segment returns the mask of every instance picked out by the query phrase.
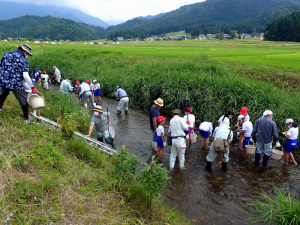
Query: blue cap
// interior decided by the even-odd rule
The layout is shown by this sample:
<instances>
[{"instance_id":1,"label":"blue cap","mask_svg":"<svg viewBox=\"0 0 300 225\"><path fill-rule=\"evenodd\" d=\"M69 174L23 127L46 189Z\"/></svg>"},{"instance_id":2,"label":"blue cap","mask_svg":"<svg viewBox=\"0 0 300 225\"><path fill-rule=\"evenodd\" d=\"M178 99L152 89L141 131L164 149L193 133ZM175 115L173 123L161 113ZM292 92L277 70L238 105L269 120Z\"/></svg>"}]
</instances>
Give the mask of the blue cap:
<instances>
[{"instance_id":1,"label":"blue cap","mask_svg":"<svg viewBox=\"0 0 300 225\"><path fill-rule=\"evenodd\" d=\"M120 87L121 86L116 86L115 90L119 89Z\"/></svg>"}]
</instances>

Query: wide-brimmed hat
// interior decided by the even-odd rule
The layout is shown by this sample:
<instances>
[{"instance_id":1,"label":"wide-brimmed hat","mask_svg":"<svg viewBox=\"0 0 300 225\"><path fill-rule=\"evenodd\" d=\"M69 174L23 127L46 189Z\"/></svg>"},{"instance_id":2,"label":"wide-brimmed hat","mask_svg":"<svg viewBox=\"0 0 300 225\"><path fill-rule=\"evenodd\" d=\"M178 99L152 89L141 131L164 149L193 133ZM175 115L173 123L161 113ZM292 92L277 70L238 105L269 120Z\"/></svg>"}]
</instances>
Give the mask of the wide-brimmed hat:
<instances>
[{"instance_id":1,"label":"wide-brimmed hat","mask_svg":"<svg viewBox=\"0 0 300 225\"><path fill-rule=\"evenodd\" d=\"M182 114L182 113L180 109L175 109L171 112L174 114Z\"/></svg>"},{"instance_id":2,"label":"wide-brimmed hat","mask_svg":"<svg viewBox=\"0 0 300 225\"><path fill-rule=\"evenodd\" d=\"M157 98L159 99L154 100L154 103L160 106L161 108L163 105L163 100L161 98Z\"/></svg>"},{"instance_id":3,"label":"wide-brimmed hat","mask_svg":"<svg viewBox=\"0 0 300 225\"><path fill-rule=\"evenodd\" d=\"M92 110L99 112L103 112L101 113L105 112L102 110L102 106L98 105Z\"/></svg>"},{"instance_id":4,"label":"wide-brimmed hat","mask_svg":"<svg viewBox=\"0 0 300 225\"><path fill-rule=\"evenodd\" d=\"M21 45L23 46L18 46L19 49L20 47L23 51L27 52L31 57L32 55L31 50L32 50L30 46L26 44Z\"/></svg>"}]
</instances>

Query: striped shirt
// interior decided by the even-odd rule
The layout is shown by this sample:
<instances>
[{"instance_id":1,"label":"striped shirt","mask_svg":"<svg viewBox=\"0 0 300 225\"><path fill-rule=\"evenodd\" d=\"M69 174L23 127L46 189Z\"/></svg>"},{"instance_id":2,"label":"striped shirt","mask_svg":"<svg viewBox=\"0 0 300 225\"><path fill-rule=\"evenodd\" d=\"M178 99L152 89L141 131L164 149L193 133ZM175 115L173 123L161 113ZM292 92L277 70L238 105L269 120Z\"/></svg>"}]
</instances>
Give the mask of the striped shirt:
<instances>
[{"instance_id":1,"label":"striped shirt","mask_svg":"<svg viewBox=\"0 0 300 225\"><path fill-rule=\"evenodd\" d=\"M265 144L273 142L272 141L272 137L273 137L275 142L279 141L278 140L278 136L277 129L275 122L268 117L267 116L257 119L251 135L253 139L259 142L261 142ZM255 137L256 133L257 135L255 139Z\"/></svg>"}]
</instances>

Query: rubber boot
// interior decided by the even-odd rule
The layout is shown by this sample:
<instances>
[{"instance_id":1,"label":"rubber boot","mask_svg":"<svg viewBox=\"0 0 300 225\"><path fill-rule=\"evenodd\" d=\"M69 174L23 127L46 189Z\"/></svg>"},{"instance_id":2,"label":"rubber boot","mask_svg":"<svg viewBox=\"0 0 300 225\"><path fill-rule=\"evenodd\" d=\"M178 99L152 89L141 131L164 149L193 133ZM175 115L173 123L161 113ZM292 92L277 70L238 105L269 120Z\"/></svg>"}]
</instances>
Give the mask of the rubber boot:
<instances>
[{"instance_id":1,"label":"rubber boot","mask_svg":"<svg viewBox=\"0 0 300 225\"><path fill-rule=\"evenodd\" d=\"M254 164L256 167L259 166L259 163L261 155L262 154L256 153L255 158L255 163Z\"/></svg>"},{"instance_id":2,"label":"rubber boot","mask_svg":"<svg viewBox=\"0 0 300 225\"><path fill-rule=\"evenodd\" d=\"M28 109L28 105L24 106L21 106L23 113L23 119L25 120L29 120Z\"/></svg>"},{"instance_id":3,"label":"rubber boot","mask_svg":"<svg viewBox=\"0 0 300 225\"><path fill-rule=\"evenodd\" d=\"M95 109L96 106L96 103L94 101L93 105Z\"/></svg>"},{"instance_id":4,"label":"rubber boot","mask_svg":"<svg viewBox=\"0 0 300 225\"><path fill-rule=\"evenodd\" d=\"M206 171L210 172L211 170L212 162L210 162L206 161L206 166L205 167Z\"/></svg>"},{"instance_id":5,"label":"rubber boot","mask_svg":"<svg viewBox=\"0 0 300 225\"><path fill-rule=\"evenodd\" d=\"M84 107L87 108L87 103L84 103Z\"/></svg>"},{"instance_id":6,"label":"rubber boot","mask_svg":"<svg viewBox=\"0 0 300 225\"><path fill-rule=\"evenodd\" d=\"M263 168L270 168L269 164L268 166L268 161L270 157L271 156L268 156L264 154L263 161Z\"/></svg>"},{"instance_id":7,"label":"rubber boot","mask_svg":"<svg viewBox=\"0 0 300 225\"><path fill-rule=\"evenodd\" d=\"M117 115L121 116L119 115L121 115L121 110L117 110Z\"/></svg>"},{"instance_id":8,"label":"rubber boot","mask_svg":"<svg viewBox=\"0 0 300 225\"><path fill-rule=\"evenodd\" d=\"M176 158L172 158L170 155L170 169L169 167L170 171L173 171L174 169L175 164L176 160Z\"/></svg>"},{"instance_id":9,"label":"rubber boot","mask_svg":"<svg viewBox=\"0 0 300 225\"><path fill-rule=\"evenodd\" d=\"M185 169L184 164L184 162L180 161L179 164L180 169L183 170Z\"/></svg>"},{"instance_id":10,"label":"rubber boot","mask_svg":"<svg viewBox=\"0 0 300 225\"><path fill-rule=\"evenodd\" d=\"M227 171L228 170L227 166L227 162L222 162L222 169L223 171Z\"/></svg>"},{"instance_id":11,"label":"rubber boot","mask_svg":"<svg viewBox=\"0 0 300 225\"><path fill-rule=\"evenodd\" d=\"M128 110L125 110L125 114L128 114Z\"/></svg>"}]
</instances>

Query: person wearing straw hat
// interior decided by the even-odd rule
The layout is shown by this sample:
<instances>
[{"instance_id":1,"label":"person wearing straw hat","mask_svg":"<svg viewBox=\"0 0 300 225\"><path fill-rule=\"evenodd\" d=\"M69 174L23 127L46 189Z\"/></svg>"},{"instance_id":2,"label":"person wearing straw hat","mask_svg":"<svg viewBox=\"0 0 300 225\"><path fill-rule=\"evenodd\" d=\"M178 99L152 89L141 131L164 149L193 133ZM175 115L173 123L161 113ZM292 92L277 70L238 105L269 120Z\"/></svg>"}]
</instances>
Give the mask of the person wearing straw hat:
<instances>
[{"instance_id":1,"label":"person wearing straw hat","mask_svg":"<svg viewBox=\"0 0 300 225\"><path fill-rule=\"evenodd\" d=\"M172 111L173 115L173 117L170 121L170 127L172 139L171 153L170 156L170 170L172 171L174 168L176 160L177 155L178 156L180 169L184 169L185 155L186 146L185 135L186 137L185 130L189 129L193 130L193 127L190 127L181 116L181 111L180 109L176 109Z\"/></svg>"},{"instance_id":2,"label":"person wearing straw hat","mask_svg":"<svg viewBox=\"0 0 300 225\"><path fill-rule=\"evenodd\" d=\"M24 44L18 48L15 52L9 52L4 54L0 62L0 68L1 72L0 81L1 92L0 97L0 113L2 110L2 108L5 101L11 90L12 91L22 108L24 121L29 123L28 107L27 98L27 94L24 89L23 80L25 80L31 89L33 94L37 94L38 92L33 83L29 75L29 64L27 59L28 55L32 56L31 48L28 44Z\"/></svg>"},{"instance_id":3,"label":"person wearing straw hat","mask_svg":"<svg viewBox=\"0 0 300 225\"><path fill-rule=\"evenodd\" d=\"M110 112L105 112L102 110L102 106L98 105L92 110L94 110L94 114L92 118L91 123L89 130L89 132L87 136L90 137L94 127L95 125L96 137L97 135L97 140L103 142L103 139L105 139L105 141L108 145L109 143L115 150L115 147L113 139L112 140L108 131L107 126L110 125L109 118L110 120Z\"/></svg>"},{"instance_id":4,"label":"person wearing straw hat","mask_svg":"<svg viewBox=\"0 0 300 225\"><path fill-rule=\"evenodd\" d=\"M263 165L262 163L263 168L270 168L269 164L268 166L268 161L270 157L271 153L272 145L272 137L276 143L276 147L281 147L278 137L276 123L272 120L273 116L273 112L271 110L267 110L263 113L263 117L257 119L252 132L251 135L253 140L256 141L256 146L257 146L255 158L255 166L258 166L261 156L261 154L264 154L263 161Z\"/></svg>"},{"instance_id":5,"label":"person wearing straw hat","mask_svg":"<svg viewBox=\"0 0 300 225\"><path fill-rule=\"evenodd\" d=\"M297 125L294 121L294 120L290 118L286 120L286 124L289 128L290 129L286 132L284 134L287 139L287 140L284 152L285 159L284 164L287 165L288 165L288 161L289 157L291 157L292 163L297 166L297 162L296 162L294 157L292 151L296 149L298 141L297 138L298 140L299 129Z\"/></svg>"},{"instance_id":6,"label":"person wearing straw hat","mask_svg":"<svg viewBox=\"0 0 300 225\"><path fill-rule=\"evenodd\" d=\"M116 96L119 100L118 106L117 109L117 114L120 115L121 115L121 111L123 107L125 110L125 114L129 113L128 112L128 109L129 99L127 94L126 91L119 86L116 86L115 91L115 98Z\"/></svg>"},{"instance_id":7,"label":"person wearing straw hat","mask_svg":"<svg viewBox=\"0 0 300 225\"><path fill-rule=\"evenodd\" d=\"M219 127L216 127L214 133L213 132L214 141L218 139L223 139L225 140L230 144L233 138L233 133L230 129L230 126L229 119L225 119ZM212 162L215 160L218 155L214 148L214 143L212 143L209 150L208 154L206 158L206 165L205 169L208 171L211 171ZM226 171L227 170L227 166L229 159L229 151L225 153L224 152L222 159L222 170Z\"/></svg>"},{"instance_id":8,"label":"person wearing straw hat","mask_svg":"<svg viewBox=\"0 0 300 225\"><path fill-rule=\"evenodd\" d=\"M150 128L152 132L153 136L152 141L152 148L155 152L157 149L157 119L160 115L159 109L162 107L163 107L163 100L161 98L157 98L159 99L154 100L154 104L150 109L149 115L150 123Z\"/></svg>"}]
</instances>

